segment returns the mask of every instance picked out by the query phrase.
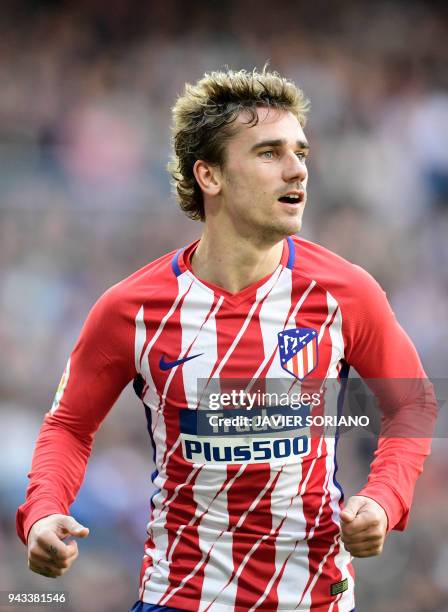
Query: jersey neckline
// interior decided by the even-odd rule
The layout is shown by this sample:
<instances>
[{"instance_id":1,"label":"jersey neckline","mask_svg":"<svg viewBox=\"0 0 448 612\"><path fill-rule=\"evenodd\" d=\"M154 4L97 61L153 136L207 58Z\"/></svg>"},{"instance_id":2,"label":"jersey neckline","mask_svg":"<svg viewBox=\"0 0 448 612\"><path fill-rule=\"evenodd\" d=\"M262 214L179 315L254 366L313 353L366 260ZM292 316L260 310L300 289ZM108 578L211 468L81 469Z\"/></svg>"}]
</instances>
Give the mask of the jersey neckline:
<instances>
[{"instance_id":1,"label":"jersey neckline","mask_svg":"<svg viewBox=\"0 0 448 612\"><path fill-rule=\"evenodd\" d=\"M218 296L222 296L226 300L234 303L243 301L252 297L260 287L267 283L272 276L277 273L279 268L293 268L295 259L295 250L296 246L291 236L283 240L283 249L281 258L279 264L272 272L256 282L249 285L237 293L233 293L219 286L199 278L194 273L191 266L191 258L199 243L199 239L177 251L172 260L172 269L175 276L179 276L184 273L188 275L195 283L195 284L208 292Z\"/></svg>"}]
</instances>

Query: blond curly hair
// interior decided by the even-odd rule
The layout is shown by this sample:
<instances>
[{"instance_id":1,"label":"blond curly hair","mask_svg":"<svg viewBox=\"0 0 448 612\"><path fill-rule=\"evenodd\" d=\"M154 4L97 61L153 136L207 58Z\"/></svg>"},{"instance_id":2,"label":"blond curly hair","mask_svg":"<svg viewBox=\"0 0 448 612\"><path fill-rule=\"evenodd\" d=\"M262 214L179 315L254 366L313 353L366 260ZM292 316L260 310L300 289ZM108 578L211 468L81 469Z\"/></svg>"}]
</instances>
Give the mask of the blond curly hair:
<instances>
[{"instance_id":1,"label":"blond curly hair","mask_svg":"<svg viewBox=\"0 0 448 612\"><path fill-rule=\"evenodd\" d=\"M309 104L302 91L291 81L274 72L267 71L266 66L261 72L241 70L215 71L207 74L194 85L186 84L184 94L179 96L172 110L173 122L172 128L173 144L173 152L168 168L180 207L191 219L205 221L203 194L193 174L193 166L198 159L222 167L225 161L225 144L235 132L234 123L241 111L246 111L249 117L248 124L253 126L258 122L257 108L266 107L291 111L304 127Z\"/></svg>"}]
</instances>

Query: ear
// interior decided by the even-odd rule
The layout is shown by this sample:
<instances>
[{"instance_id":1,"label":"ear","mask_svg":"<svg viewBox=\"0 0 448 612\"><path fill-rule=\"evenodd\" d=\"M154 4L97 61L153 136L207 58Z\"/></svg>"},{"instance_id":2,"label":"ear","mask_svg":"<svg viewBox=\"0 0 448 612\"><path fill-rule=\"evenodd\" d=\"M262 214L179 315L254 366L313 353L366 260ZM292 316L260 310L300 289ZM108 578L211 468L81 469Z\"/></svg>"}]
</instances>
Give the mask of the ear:
<instances>
[{"instance_id":1,"label":"ear","mask_svg":"<svg viewBox=\"0 0 448 612\"><path fill-rule=\"evenodd\" d=\"M204 195L215 196L219 194L221 190L221 174L218 166L210 164L202 160L197 160L193 167L193 173Z\"/></svg>"}]
</instances>

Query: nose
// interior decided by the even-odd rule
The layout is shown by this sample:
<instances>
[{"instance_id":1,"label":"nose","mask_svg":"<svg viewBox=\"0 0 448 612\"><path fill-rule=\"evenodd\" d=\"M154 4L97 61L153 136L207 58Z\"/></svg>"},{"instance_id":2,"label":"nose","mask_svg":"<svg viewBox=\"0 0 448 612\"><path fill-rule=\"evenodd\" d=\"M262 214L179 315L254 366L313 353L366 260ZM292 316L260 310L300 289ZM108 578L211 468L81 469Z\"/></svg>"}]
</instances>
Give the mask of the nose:
<instances>
[{"instance_id":1,"label":"nose","mask_svg":"<svg viewBox=\"0 0 448 612\"><path fill-rule=\"evenodd\" d=\"M305 182L307 177L307 168L304 160L299 159L295 152L289 152L285 157L285 162L283 168L283 177L286 182L292 182L296 181Z\"/></svg>"}]
</instances>

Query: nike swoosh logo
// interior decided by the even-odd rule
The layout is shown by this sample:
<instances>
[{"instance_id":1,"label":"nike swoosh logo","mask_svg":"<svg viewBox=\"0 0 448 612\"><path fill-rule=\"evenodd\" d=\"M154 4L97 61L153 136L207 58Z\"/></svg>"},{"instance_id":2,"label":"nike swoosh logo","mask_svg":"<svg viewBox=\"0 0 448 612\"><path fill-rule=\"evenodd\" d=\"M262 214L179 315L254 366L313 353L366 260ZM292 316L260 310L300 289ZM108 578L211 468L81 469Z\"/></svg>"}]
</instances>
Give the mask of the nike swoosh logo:
<instances>
[{"instance_id":1,"label":"nike swoosh logo","mask_svg":"<svg viewBox=\"0 0 448 612\"><path fill-rule=\"evenodd\" d=\"M169 362L164 360L164 355L162 355L159 362L159 366L161 370L165 371L182 364L188 361L203 355L203 353L202 353L200 354L199 354L183 358L178 360L172 361Z\"/></svg>"}]
</instances>

